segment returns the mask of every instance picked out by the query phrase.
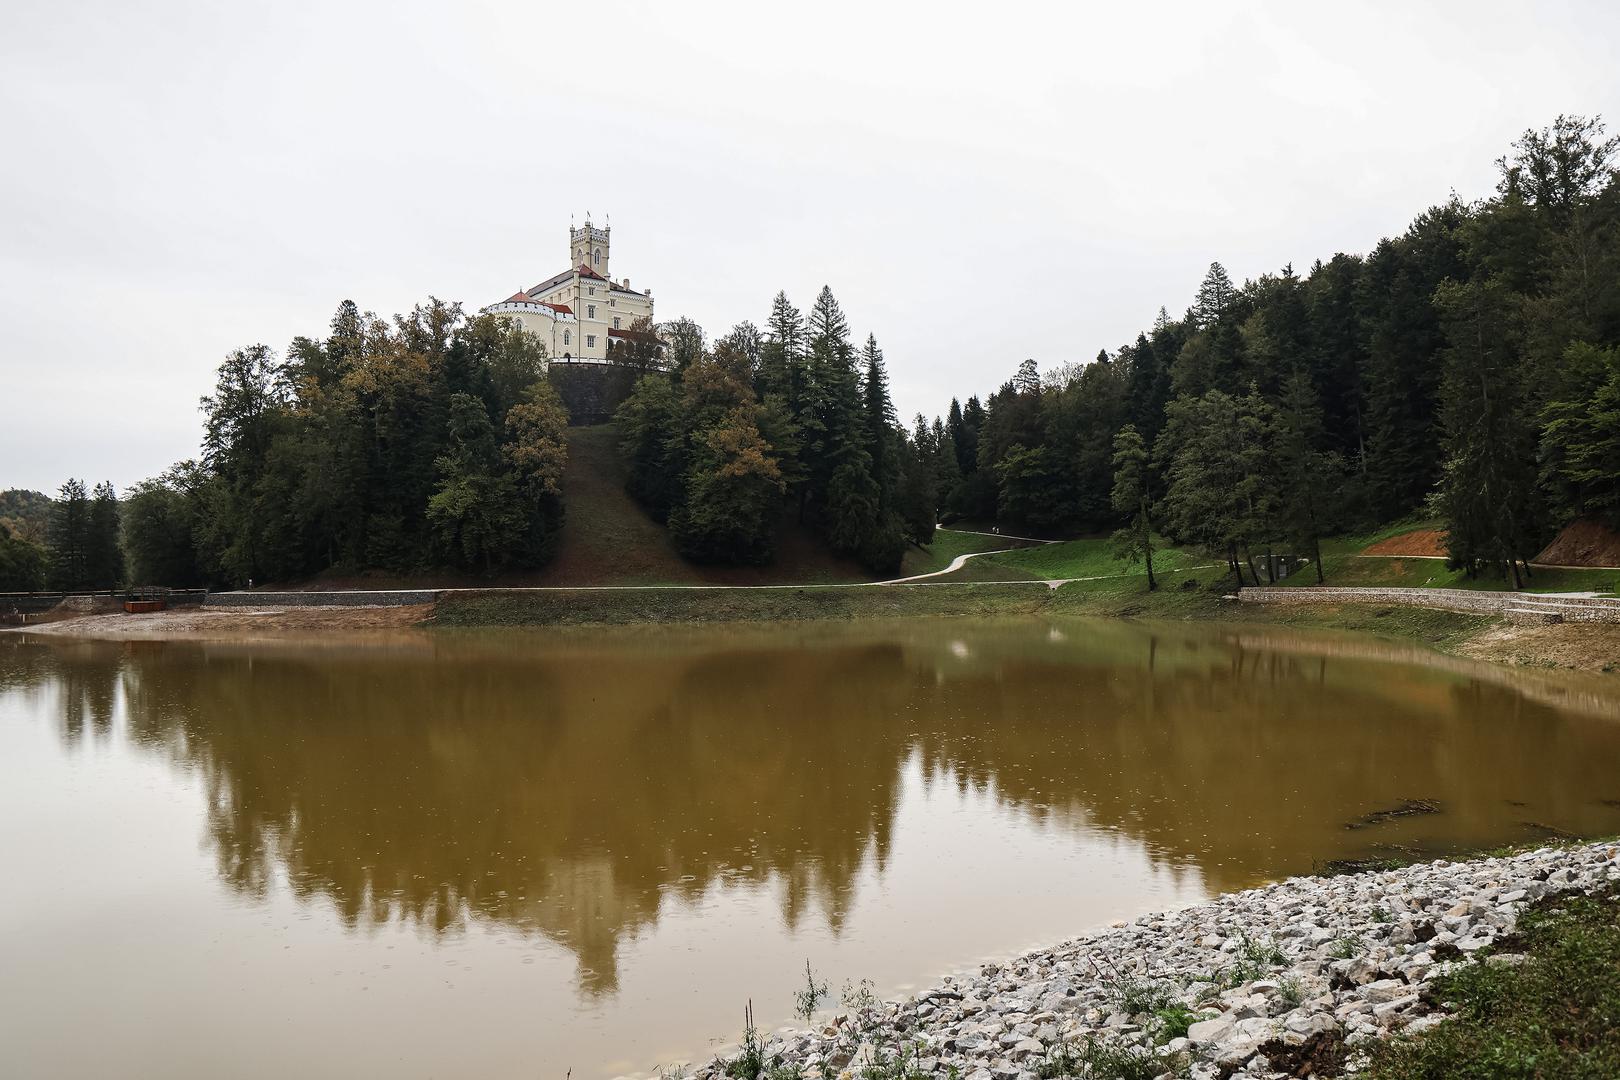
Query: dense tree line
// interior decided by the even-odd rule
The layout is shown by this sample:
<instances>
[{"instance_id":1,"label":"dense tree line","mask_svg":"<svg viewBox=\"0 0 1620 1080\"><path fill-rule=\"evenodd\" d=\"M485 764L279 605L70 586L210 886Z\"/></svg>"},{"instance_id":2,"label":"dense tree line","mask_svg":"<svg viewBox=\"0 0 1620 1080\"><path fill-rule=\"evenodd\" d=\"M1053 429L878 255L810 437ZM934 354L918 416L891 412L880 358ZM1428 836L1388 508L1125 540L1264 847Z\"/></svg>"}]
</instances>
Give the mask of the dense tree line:
<instances>
[{"instance_id":1,"label":"dense tree line","mask_svg":"<svg viewBox=\"0 0 1620 1080\"><path fill-rule=\"evenodd\" d=\"M206 423L201 462L186 462L131 489L122 518L131 580L173 585L297 579L332 569L383 568L404 574L443 566L478 571L538 566L550 555L561 523L566 411L544 376L545 347L510 319L464 315L459 305L434 300L388 322L344 302L324 339L296 338L282 359L262 344L232 352L219 369L215 392L201 400Z\"/></svg>"},{"instance_id":2,"label":"dense tree line","mask_svg":"<svg viewBox=\"0 0 1620 1080\"><path fill-rule=\"evenodd\" d=\"M0 490L0 591L29 591L46 588L49 562L48 539L53 505L51 499L42 493L21 489Z\"/></svg>"},{"instance_id":3,"label":"dense tree line","mask_svg":"<svg viewBox=\"0 0 1620 1080\"><path fill-rule=\"evenodd\" d=\"M14 512L0 518L0 591L79 590L104 590L119 587L125 580L124 556L120 538L121 506L113 485L104 481L91 489L80 479L68 479L54 500L40 493L17 490L5 492L0 507Z\"/></svg>"},{"instance_id":4,"label":"dense tree line","mask_svg":"<svg viewBox=\"0 0 1620 1080\"><path fill-rule=\"evenodd\" d=\"M1420 215L1402 236L1381 241L1366 257L1338 254L1299 277L1290 266L1237 286L1216 262L1181 319L1162 310L1153 327L1089 364L1040 374L1031 360L985 401L952 402L937 440L954 454L954 475L939 475L946 515L1037 529L1102 531L1126 524L1121 544L1139 552L1151 528L1226 556L1235 574L1259 580L1255 554L1271 547L1311 556L1321 534L1427 511L1444 520L1454 565L1517 577L1542 544L1574 516L1588 515L1620 527L1620 185L1614 166L1617 143L1598 121L1561 116L1548 130L1526 132L1499 163L1501 182L1494 197L1467 205L1455 198Z\"/></svg>"},{"instance_id":5,"label":"dense tree line","mask_svg":"<svg viewBox=\"0 0 1620 1080\"><path fill-rule=\"evenodd\" d=\"M1497 193L1470 205L1452 197L1364 256L1337 254L1298 275L1290 266L1239 285L1215 262L1181 318L1161 309L1151 328L1089 362L1042 371L1028 359L991 395L952 401L944 417L898 424L877 339L858 344L830 288L804 313L779 292L762 327L743 321L713 343L691 319L636 326L615 340L609 359L636 382L615 416L632 495L694 561L765 564L784 519L808 526L834 551L884 575L898 571L907 543L929 543L937 520L965 520L1054 533L1113 532L1122 556L1149 560L1158 534L1224 556L1238 579L1257 582L1274 568L1267 551L1314 557L1321 535L1423 512L1445 522L1453 565L1519 579L1538 548L1573 517L1588 516L1620 528L1620 182L1613 162L1620 145L1597 120L1560 116L1547 130L1526 132L1500 161ZM206 399L203 454L129 490L120 513L112 490L71 481L51 508L49 554L0 521L0 581L102 586L121 580L179 585L302 578L336 568L493 570L542 564L562 524L565 408L544 376L545 349L513 322L434 300L388 322L343 303L323 339L296 338L282 358L260 344L231 353Z\"/></svg>"},{"instance_id":6,"label":"dense tree line","mask_svg":"<svg viewBox=\"0 0 1620 1080\"><path fill-rule=\"evenodd\" d=\"M823 288L806 316L779 292L764 330L744 321L710 346L702 329L687 319L660 329L668 353L665 369L642 376L614 418L629 467L628 491L654 518L666 522L679 549L691 559L710 562L764 563L771 559L775 535L785 513L814 529L835 554L855 558L877 574L897 572L908 542L928 543L935 524L936 441L920 417L914 433L899 426L890 397L884 356L874 336L857 348L841 309L829 288Z\"/></svg>"}]
</instances>

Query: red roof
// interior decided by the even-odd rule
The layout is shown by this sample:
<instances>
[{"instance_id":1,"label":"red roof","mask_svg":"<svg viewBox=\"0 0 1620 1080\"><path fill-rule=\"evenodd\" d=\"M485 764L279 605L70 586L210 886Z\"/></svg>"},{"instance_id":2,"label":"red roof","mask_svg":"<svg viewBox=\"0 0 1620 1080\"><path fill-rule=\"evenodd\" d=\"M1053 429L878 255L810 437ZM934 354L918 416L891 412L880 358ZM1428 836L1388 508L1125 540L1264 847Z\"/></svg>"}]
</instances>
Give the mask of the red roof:
<instances>
[{"instance_id":1,"label":"red roof","mask_svg":"<svg viewBox=\"0 0 1620 1080\"><path fill-rule=\"evenodd\" d=\"M591 269L588 265L580 264L577 269L582 276L603 281L608 281L605 277Z\"/></svg>"},{"instance_id":2,"label":"red roof","mask_svg":"<svg viewBox=\"0 0 1620 1080\"><path fill-rule=\"evenodd\" d=\"M505 303L523 303L546 307L559 313L572 315L573 313L569 306L536 300L526 292L521 291L506 299Z\"/></svg>"}]
</instances>

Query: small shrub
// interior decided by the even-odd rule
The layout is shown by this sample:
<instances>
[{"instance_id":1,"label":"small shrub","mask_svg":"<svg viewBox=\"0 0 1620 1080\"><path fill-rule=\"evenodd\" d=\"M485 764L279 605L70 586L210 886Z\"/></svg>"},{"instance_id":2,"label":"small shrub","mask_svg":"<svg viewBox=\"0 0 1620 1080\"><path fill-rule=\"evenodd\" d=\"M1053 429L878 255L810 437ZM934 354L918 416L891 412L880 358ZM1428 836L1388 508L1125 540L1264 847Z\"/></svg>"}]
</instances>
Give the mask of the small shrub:
<instances>
[{"instance_id":1,"label":"small shrub","mask_svg":"<svg viewBox=\"0 0 1620 1080\"><path fill-rule=\"evenodd\" d=\"M807 1026L811 1024L816 1011L829 992L829 985L824 981L816 982L808 959L805 966L805 986L795 992L795 1015Z\"/></svg>"},{"instance_id":2,"label":"small shrub","mask_svg":"<svg viewBox=\"0 0 1620 1080\"><path fill-rule=\"evenodd\" d=\"M1343 960L1353 958L1361 952L1364 946L1360 937L1352 934L1342 934L1334 940L1329 955L1334 958Z\"/></svg>"},{"instance_id":3,"label":"small shrub","mask_svg":"<svg viewBox=\"0 0 1620 1080\"><path fill-rule=\"evenodd\" d=\"M745 1008L745 1028L738 1054L725 1065L725 1075L733 1080L758 1080L766 1070L766 1064L763 1043L754 1022L751 1000Z\"/></svg>"},{"instance_id":4,"label":"small shrub","mask_svg":"<svg viewBox=\"0 0 1620 1080\"><path fill-rule=\"evenodd\" d=\"M1294 976L1288 976L1279 981L1279 996L1285 1005L1290 1009L1297 1008L1303 1000L1303 988L1299 979Z\"/></svg>"},{"instance_id":5,"label":"small shrub","mask_svg":"<svg viewBox=\"0 0 1620 1080\"><path fill-rule=\"evenodd\" d=\"M1244 960L1259 967L1273 967L1282 966L1287 963L1286 956L1276 944L1270 939L1258 941L1252 938L1245 932L1239 932L1239 955Z\"/></svg>"},{"instance_id":6,"label":"small shrub","mask_svg":"<svg viewBox=\"0 0 1620 1080\"><path fill-rule=\"evenodd\" d=\"M1122 1011L1131 1016L1147 1013L1153 1013L1169 1005L1172 1000L1169 989L1161 983L1151 980L1123 978L1114 987L1116 998Z\"/></svg>"},{"instance_id":7,"label":"small shrub","mask_svg":"<svg viewBox=\"0 0 1620 1080\"><path fill-rule=\"evenodd\" d=\"M1155 1010L1153 1028L1156 1041L1161 1044L1186 1036L1191 1024L1197 1020L1197 1015L1183 1004L1175 1002Z\"/></svg>"}]
</instances>

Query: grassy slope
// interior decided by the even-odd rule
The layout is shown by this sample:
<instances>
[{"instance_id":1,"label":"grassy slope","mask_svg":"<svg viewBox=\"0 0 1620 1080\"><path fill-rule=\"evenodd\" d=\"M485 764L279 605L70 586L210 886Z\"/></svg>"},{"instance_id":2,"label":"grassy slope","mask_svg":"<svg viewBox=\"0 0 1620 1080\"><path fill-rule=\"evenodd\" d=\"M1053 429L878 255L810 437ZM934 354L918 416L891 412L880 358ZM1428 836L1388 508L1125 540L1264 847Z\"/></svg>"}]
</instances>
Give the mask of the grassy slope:
<instances>
[{"instance_id":1,"label":"grassy slope","mask_svg":"<svg viewBox=\"0 0 1620 1080\"><path fill-rule=\"evenodd\" d=\"M832 557L817 539L787 517L778 529L776 559L767 567L704 567L687 562L676 551L665 529L646 515L624 491L626 473L612 425L569 428L569 462L565 480L567 517L554 562L521 584L554 586L571 585L652 585L804 583L827 583L871 580L857 564Z\"/></svg>"},{"instance_id":2,"label":"grassy slope","mask_svg":"<svg viewBox=\"0 0 1620 1080\"><path fill-rule=\"evenodd\" d=\"M1502 1077L1568 1077L1611 1078L1620 1074L1620 901L1613 890L1597 897L1563 896L1536 904L1522 919L1516 941L1494 951L1517 952L1529 958L1521 964L1497 966L1480 957L1439 979L1432 996L1451 1005L1452 1016L1431 1031L1378 1044L1372 1048L1372 1067L1364 1074L1372 1080L1495 1080Z\"/></svg>"},{"instance_id":3,"label":"grassy slope","mask_svg":"<svg viewBox=\"0 0 1620 1080\"><path fill-rule=\"evenodd\" d=\"M974 562L1046 579L1102 577L1130 577L1144 572L1141 562L1127 563L1114 558L1112 541L1104 539L1077 539L1027 548L983 558ZM1166 548L1155 553L1154 562L1156 572L1162 573L1208 564L1211 560L1180 549ZM1217 567L1208 571L1212 575L1219 572Z\"/></svg>"},{"instance_id":4,"label":"grassy slope","mask_svg":"<svg viewBox=\"0 0 1620 1080\"><path fill-rule=\"evenodd\" d=\"M926 549L909 546L898 577L907 577L944 570L957 556L979 552L993 551L1020 546L1025 542L980 533L938 529L935 533L933 540ZM986 559L970 560L951 580L982 580L979 578L965 578L961 576Z\"/></svg>"}]
</instances>

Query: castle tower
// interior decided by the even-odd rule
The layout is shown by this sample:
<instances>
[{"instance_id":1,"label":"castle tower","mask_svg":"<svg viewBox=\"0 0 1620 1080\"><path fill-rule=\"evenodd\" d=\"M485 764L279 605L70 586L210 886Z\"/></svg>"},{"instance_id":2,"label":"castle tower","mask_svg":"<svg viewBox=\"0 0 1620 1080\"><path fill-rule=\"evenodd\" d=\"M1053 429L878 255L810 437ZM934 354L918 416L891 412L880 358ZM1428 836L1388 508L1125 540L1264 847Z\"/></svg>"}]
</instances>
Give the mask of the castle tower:
<instances>
[{"instance_id":1,"label":"castle tower","mask_svg":"<svg viewBox=\"0 0 1620 1080\"><path fill-rule=\"evenodd\" d=\"M586 266L604 278L609 278L610 226L594 227L588 216L582 228L570 228L570 267Z\"/></svg>"}]
</instances>

